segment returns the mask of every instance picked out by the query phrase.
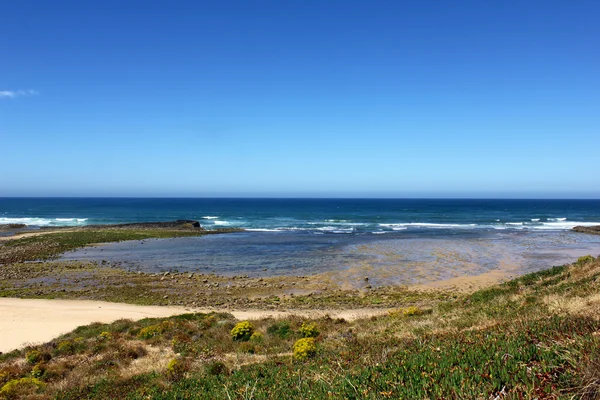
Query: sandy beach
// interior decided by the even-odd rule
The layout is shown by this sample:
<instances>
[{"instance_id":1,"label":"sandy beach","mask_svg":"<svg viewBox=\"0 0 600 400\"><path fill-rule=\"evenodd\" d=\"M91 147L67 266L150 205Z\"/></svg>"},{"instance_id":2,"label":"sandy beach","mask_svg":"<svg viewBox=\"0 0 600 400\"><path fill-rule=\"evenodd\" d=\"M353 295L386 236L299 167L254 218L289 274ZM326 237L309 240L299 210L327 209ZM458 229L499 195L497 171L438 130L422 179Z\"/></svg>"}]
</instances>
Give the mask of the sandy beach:
<instances>
[{"instance_id":1,"label":"sandy beach","mask_svg":"<svg viewBox=\"0 0 600 400\"><path fill-rule=\"evenodd\" d=\"M0 352L7 352L21 347L28 344L37 344L49 341L80 326L96 322L108 323L121 319L137 320L152 317L163 317L192 312L228 312L232 314L238 319L258 319L270 316L277 318L292 315L298 315L316 317L327 315L337 318L343 318L350 320L373 315L387 313L385 309L330 310L264 311L259 310L243 311L234 311L219 309L192 309L185 307L145 306L97 301L0 298L0 314L3 320L0 330Z\"/></svg>"}]
</instances>

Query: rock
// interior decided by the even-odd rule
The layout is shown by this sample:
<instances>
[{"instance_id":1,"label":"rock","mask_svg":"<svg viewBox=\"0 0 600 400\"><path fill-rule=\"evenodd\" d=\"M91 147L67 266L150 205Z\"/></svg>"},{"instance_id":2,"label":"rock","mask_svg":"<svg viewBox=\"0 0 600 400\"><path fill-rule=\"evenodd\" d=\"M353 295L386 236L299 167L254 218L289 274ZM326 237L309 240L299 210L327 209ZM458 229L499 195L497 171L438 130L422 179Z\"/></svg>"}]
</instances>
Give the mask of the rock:
<instances>
[{"instance_id":1,"label":"rock","mask_svg":"<svg viewBox=\"0 0 600 400\"><path fill-rule=\"evenodd\" d=\"M369 277L367 276L365 276L364 279L365 282L368 282L369 281Z\"/></svg>"},{"instance_id":2,"label":"rock","mask_svg":"<svg viewBox=\"0 0 600 400\"><path fill-rule=\"evenodd\" d=\"M600 226L575 226L572 231L583 233L593 234L600 235Z\"/></svg>"}]
</instances>

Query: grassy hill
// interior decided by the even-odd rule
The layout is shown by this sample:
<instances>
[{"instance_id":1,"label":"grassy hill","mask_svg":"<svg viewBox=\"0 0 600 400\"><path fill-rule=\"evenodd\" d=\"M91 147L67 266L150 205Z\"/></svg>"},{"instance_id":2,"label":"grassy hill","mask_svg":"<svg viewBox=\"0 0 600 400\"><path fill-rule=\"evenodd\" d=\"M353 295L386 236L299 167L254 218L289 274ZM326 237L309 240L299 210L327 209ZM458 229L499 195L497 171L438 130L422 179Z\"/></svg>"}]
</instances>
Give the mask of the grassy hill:
<instances>
[{"instance_id":1,"label":"grassy hill","mask_svg":"<svg viewBox=\"0 0 600 400\"><path fill-rule=\"evenodd\" d=\"M79 399L83 398L162 399L189 398L260 399L296 398L315 399L331 398L514 399L600 398L600 260L586 255L572 264L537 272L472 294L437 302L430 308L406 307L383 316L349 322L342 319L323 318L314 320L292 317L277 320L265 319L241 325L230 314L190 314L162 319L147 319L136 322L123 320L110 324L94 324L82 327L49 343L0 355L0 398Z\"/></svg>"}]
</instances>

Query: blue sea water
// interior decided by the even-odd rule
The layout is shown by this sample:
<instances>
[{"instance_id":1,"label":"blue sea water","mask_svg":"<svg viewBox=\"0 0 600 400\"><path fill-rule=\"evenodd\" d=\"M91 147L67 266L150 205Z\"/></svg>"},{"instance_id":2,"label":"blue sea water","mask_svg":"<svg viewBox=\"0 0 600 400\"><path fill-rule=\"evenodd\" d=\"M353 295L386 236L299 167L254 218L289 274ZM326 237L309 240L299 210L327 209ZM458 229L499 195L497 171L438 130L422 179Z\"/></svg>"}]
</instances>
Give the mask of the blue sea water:
<instances>
[{"instance_id":1,"label":"blue sea water","mask_svg":"<svg viewBox=\"0 0 600 400\"><path fill-rule=\"evenodd\" d=\"M205 228L234 227L245 228L245 232L210 236L121 242L79 249L61 256L65 260L115 261L126 268L152 272L174 270L228 275L245 274L252 276L277 275L336 274L334 280L364 285L363 275L368 274L370 284L411 284L446 279L462 275L478 275L494 269L504 269L519 274L569 262L584 254L600 255L600 236L572 232L571 228L577 225L600 225L600 200L498 200L444 199L170 199L82 198L1 198L0 203L0 223L26 223L34 228L44 226L74 226L188 219L199 220Z\"/></svg>"},{"instance_id":2,"label":"blue sea water","mask_svg":"<svg viewBox=\"0 0 600 400\"><path fill-rule=\"evenodd\" d=\"M0 198L0 224L11 223L24 223L31 226L60 226L157 221L166 221L178 219L195 219L208 229L222 227L236 227L259 231L308 231L313 233L364 234L380 234L403 231L417 232L434 230L461 231L481 229L494 230L567 230L577 225L600 225L600 200L526 200L486 199L212 199L170 198Z\"/></svg>"}]
</instances>

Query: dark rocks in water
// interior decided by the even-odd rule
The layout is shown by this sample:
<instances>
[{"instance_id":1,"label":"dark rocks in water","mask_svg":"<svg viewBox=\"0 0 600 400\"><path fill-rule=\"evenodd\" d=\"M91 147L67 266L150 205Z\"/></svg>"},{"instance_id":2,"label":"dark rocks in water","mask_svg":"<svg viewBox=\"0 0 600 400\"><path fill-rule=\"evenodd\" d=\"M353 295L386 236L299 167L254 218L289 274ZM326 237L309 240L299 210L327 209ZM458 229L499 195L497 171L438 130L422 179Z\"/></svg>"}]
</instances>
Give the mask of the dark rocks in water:
<instances>
[{"instance_id":1,"label":"dark rocks in water","mask_svg":"<svg viewBox=\"0 0 600 400\"><path fill-rule=\"evenodd\" d=\"M600 226L577 226L573 228L573 231L584 233L600 235Z\"/></svg>"},{"instance_id":2,"label":"dark rocks in water","mask_svg":"<svg viewBox=\"0 0 600 400\"><path fill-rule=\"evenodd\" d=\"M25 224L14 223L10 223L8 224L0 224L0 231L5 230L22 229L27 228L27 225Z\"/></svg>"},{"instance_id":3,"label":"dark rocks in water","mask_svg":"<svg viewBox=\"0 0 600 400\"><path fill-rule=\"evenodd\" d=\"M197 229L204 230L198 221L190 220L175 220L177 221L155 222L150 222L130 223L124 224L102 225L88 225L83 228L115 228L138 229Z\"/></svg>"}]
</instances>

